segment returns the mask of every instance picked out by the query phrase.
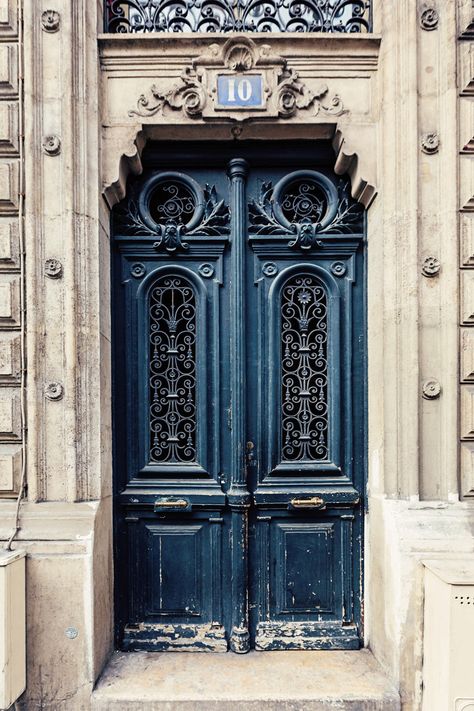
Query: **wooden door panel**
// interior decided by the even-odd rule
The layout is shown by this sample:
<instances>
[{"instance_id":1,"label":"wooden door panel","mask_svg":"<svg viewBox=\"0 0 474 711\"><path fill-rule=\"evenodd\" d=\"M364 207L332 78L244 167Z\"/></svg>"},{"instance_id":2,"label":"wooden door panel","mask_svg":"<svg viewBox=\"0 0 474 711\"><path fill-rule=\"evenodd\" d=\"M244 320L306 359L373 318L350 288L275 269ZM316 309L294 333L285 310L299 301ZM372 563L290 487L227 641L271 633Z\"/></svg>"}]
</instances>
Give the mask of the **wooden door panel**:
<instances>
[{"instance_id":1,"label":"wooden door panel","mask_svg":"<svg viewBox=\"0 0 474 711\"><path fill-rule=\"evenodd\" d=\"M294 143L275 155L262 145L240 142L204 148L195 144L150 144L143 155L144 174L130 180L126 199L113 210L114 256L114 432L117 643L126 649L221 651L257 649L356 648L361 643L361 570L365 468L365 409L364 214L350 195L349 179L334 176L332 154L321 145Z\"/></svg>"},{"instance_id":2,"label":"wooden door panel","mask_svg":"<svg viewBox=\"0 0 474 711\"><path fill-rule=\"evenodd\" d=\"M341 564L340 557L336 549L334 522L312 522L290 521L288 522L274 522L271 550L272 572L270 587L270 608L273 615L293 620L299 617L309 618L315 615L334 616L336 612L334 582Z\"/></svg>"},{"instance_id":3,"label":"wooden door panel","mask_svg":"<svg viewBox=\"0 0 474 711\"><path fill-rule=\"evenodd\" d=\"M255 568L252 580L252 595L256 602L254 620L257 647L262 649L297 648L357 648L359 644L359 632L355 622L359 613L359 601L355 599L353 580L358 564L354 568L353 543L354 532L359 530L360 522L350 509L333 509L318 515L296 514L286 511L269 511L258 513L251 529L251 538ZM299 637L307 638L306 642Z\"/></svg>"},{"instance_id":4,"label":"wooden door panel","mask_svg":"<svg viewBox=\"0 0 474 711\"><path fill-rule=\"evenodd\" d=\"M124 634L124 647L129 650L148 649L160 650L193 648L220 651L227 649L223 621L222 588L222 531L223 521L221 517L203 512L187 518L164 515L152 518L145 512L137 510L135 519L129 516L129 529L126 534L129 544L129 560L137 579L131 581L135 589Z\"/></svg>"},{"instance_id":5,"label":"wooden door panel","mask_svg":"<svg viewBox=\"0 0 474 711\"><path fill-rule=\"evenodd\" d=\"M149 593L145 613L147 619L154 616L165 616L170 618L183 617L201 617L205 608L203 597L203 584L207 576L203 566L203 525L187 523L180 521L174 524L164 523L145 525L146 533L144 544L147 563L147 577L145 585Z\"/></svg>"}]
</instances>

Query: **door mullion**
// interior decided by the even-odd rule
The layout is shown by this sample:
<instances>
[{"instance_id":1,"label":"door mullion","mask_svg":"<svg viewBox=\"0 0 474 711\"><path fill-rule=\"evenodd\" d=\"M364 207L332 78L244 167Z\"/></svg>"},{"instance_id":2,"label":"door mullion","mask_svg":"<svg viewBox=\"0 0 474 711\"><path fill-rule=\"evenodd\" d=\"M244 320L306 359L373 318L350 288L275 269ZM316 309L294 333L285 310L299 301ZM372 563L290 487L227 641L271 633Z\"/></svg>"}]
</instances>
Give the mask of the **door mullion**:
<instances>
[{"instance_id":1,"label":"door mullion","mask_svg":"<svg viewBox=\"0 0 474 711\"><path fill-rule=\"evenodd\" d=\"M230 161L227 170L231 183L231 242L230 339L231 351L230 368L232 421L231 438L231 483L228 496L232 519L232 626L230 646L234 652L244 653L249 650L248 596L248 513L250 498L246 478L245 442L246 430L246 396L245 307L245 253L246 231L246 179L248 172L248 165L245 160L237 158Z\"/></svg>"}]
</instances>

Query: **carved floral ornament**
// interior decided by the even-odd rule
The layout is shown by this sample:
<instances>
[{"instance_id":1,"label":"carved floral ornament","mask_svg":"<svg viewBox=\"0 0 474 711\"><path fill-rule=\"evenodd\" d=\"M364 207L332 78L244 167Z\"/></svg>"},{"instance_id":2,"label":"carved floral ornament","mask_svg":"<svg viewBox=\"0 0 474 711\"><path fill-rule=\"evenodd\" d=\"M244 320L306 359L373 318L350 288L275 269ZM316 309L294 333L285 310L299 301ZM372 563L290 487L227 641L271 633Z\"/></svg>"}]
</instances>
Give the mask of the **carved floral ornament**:
<instances>
[{"instance_id":1,"label":"carved floral ornament","mask_svg":"<svg viewBox=\"0 0 474 711\"><path fill-rule=\"evenodd\" d=\"M286 59L271 54L271 47L265 44L259 45L250 38L231 38L221 47L215 43L209 47L209 53L199 57L183 70L178 82L166 91L156 85L152 85L148 93L140 95L135 109L129 110L129 115L147 118L166 114L167 110L182 111L189 119L229 117L239 120L245 120L257 116L263 112L266 118L291 118L301 110L312 110L313 117L320 115L338 117L347 112L338 94L330 95L328 86L323 82L313 91L300 79L298 72L287 66ZM220 105L217 88L218 79L225 77L231 79L237 75L245 79L261 82L261 96L258 105L230 107Z\"/></svg>"},{"instance_id":2,"label":"carved floral ornament","mask_svg":"<svg viewBox=\"0 0 474 711\"><path fill-rule=\"evenodd\" d=\"M48 9L43 12L41 17L42 27L44 31L50 33L54 33L58 31L60 26L60 16L57 11Z\"/></svg>"}]
</instances>

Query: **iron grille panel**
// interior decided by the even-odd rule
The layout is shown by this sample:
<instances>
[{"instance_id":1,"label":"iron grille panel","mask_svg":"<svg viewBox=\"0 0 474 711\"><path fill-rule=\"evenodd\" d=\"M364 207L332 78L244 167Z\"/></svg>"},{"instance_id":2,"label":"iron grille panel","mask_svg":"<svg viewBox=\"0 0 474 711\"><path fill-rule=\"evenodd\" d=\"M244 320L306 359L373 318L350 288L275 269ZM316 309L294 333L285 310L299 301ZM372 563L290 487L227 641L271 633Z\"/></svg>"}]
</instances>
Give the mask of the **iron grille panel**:
<instances>
[{"instance_id":1,"label":"iron grille panel","mask_svg":"<svg viewBox=\"0 0 474 711\"><path fill-rule=\"evenodd\" d=\"M357 33L372 31L372 0L142 0L105 0L105 32L114 33L179 32L296 32Z\"/></svg>"},{"instance_id":2,"label":"iron grille panel","mask_svg":"<svg viewBox=\"0 0 474 711\"><path fill-rule=\"evenodd\" d=\"M328 307L326 290L313 275L297 275L284 282L281 293L281 440L282 462L292 462L319 461L328 459Z\"/></svg>"},{"instance_id":3,"label":"iron grille panel","mask_svg":"<svg viewBox=\"0 0 474 711\"><path fill-rule=\"evenodd\" d=\"M280 197L280 208L286 220L290 223L320 223L327 210L327 198L324 192L320 187L317 182L299 179L290 183Z\"/></svg>"},{"instance_id":4,"label":"iron grille panel","mask_svg":"<svg viewBox=\"0 0 474 711\"><path fill-rule=\"evenodd\" d=\"M150 458L152 462L167 463L188 463L196 461L196 297L192 286L184 277L172 275L158 279L151 289L149 299L149 378Z\"/></svg>"}]
</instances>

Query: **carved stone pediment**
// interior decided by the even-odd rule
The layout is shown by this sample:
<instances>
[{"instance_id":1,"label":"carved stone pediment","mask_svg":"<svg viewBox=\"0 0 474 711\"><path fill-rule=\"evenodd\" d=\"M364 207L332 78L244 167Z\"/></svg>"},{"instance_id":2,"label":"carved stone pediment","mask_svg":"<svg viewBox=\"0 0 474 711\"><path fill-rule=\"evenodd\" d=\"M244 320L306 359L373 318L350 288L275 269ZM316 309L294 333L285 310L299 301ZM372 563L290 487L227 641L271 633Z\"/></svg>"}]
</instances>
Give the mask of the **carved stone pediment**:
<instances>
[{"instance_id":1,"label":"carved stone pediment","mask_svg":"<svg viewBox=\"0 0 474 711\"><path fill-rule=\"evenodd\" d=\"M198 57L182 71L179 81L166 90L153 84L148 93L139 97L136 107L129 112L130 116L146 118L164 115L171 111L181 111L189 118L215 119L222 118L240 121L258 117L271 118L291 118L301 110L309 111L312 115L339 116L347 112L339 96L335 94L331 98L327 84L323 83L311 89L300 79L298 72L288 66L287 60L280 56L272 54L270 45L258 43L247 37L232 37L224 45L212 44L205 53Z\"/></svg>"}]
</instances>

